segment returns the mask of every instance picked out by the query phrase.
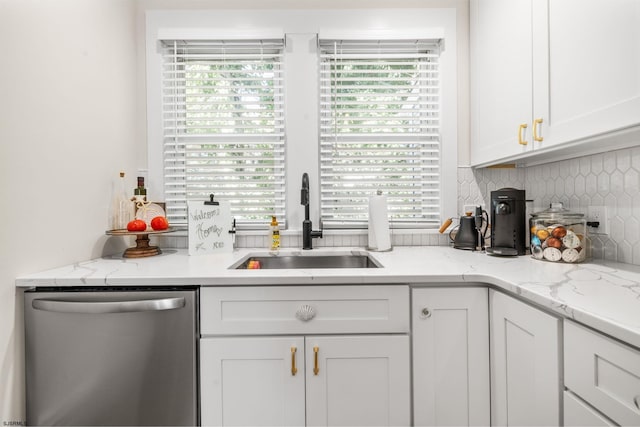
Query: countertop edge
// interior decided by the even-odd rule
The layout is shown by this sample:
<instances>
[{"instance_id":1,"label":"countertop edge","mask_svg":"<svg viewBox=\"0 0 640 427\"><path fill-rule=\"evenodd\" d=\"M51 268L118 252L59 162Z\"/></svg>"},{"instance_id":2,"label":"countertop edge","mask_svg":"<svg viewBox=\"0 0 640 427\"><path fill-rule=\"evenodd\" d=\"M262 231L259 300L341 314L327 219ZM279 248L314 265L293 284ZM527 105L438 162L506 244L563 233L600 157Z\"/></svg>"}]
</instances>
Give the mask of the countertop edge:
<instances>
[{"instance_id":1,"label":"countertop edge","mask_svg":"<svg viewBox=\"0 0 640 427\"><path fill-rule=\"evenodd\" d=\"M295 271L234 271L227 269L243 256L253 253L257 249L247 249L208 258L190 257L183 251L176 251L178 255L146 260L131 260L108 258L92 260L17 278L15 284L17 288L25 290L41 287L68 287L201 286L333 285L407 284L417 287L422 286L429 287L444 284L459 286L472 285L487 286L503 291L565 319L573 320L635 347L640 348L640 310L636 319L634 304L631 313L616 319L617 312L607 317L607 309L593 308L598 294L588 295L587 304L577 298L578 304L566 303L567 295L559 293L558 289L563 286L571 290L575 283L584 286L594 284L617 293L621 289L630 290L640 303L640 270L637 266L601 263L579 265L557 265L534 260L530 263L521 257L511 259L486 257L464 251L453 251L446 247L425 247L417 249L400 249L387 253L371 253L389 269L381 270L373 269L356 273L333 270L312 269ZM431 265L419 261L429 256L434 258ZM539 277L530 277L532 269L542 271ZM570 276L575 275L597 275L595 279ZM335 248L333 252L349 250L345 248ZM567 287L566 280L574 280ZM333 248L324 249L331 252Z\"/></svg>"}]
</instances>

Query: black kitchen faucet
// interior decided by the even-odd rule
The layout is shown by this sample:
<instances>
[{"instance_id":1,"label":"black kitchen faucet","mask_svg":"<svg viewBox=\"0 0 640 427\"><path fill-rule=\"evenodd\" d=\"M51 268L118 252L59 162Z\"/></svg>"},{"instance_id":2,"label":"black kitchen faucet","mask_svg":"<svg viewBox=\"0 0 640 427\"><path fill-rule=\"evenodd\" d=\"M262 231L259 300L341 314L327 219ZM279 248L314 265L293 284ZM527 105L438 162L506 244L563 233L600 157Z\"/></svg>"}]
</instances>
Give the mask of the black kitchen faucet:
<instances>
[{"instance_id":1,"label":"black kitchen faucet","mask_svg":"<svg viewBox=\"0 0 640 427\"><path fill-rule=\"evenodd\" d=\"M312 223L310 219L309 196L309 178L307 173L303 173L302 179L301 198L301 204L305 206L305 218L303 222L303 232L302 237L303 241L303 245L302 249L312 249L312 238L322 238L322 230L316 231L312 231Z\"/></svg>"}]
</instances>

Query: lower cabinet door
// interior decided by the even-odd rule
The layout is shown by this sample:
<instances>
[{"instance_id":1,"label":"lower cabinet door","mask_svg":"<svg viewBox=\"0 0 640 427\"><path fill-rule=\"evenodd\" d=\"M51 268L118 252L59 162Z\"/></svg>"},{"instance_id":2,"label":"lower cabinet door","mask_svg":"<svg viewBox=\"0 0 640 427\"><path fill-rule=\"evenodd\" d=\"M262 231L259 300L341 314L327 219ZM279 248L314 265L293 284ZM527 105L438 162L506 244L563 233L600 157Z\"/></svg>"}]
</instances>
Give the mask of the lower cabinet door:
<instances>
[{"instance_id":1,"label":"lower cabinet door","mask_svg":"<svg viewBox=\"0 0 640 427\"><path fill-rule=\"evenodd\" d=\"M560 406L561 381L560 374L559 332L561 324L559 319L504 294L491 290L490 297L491 339L490 337L492 388L492 425L519 425L552 426L561 425Z\"/></svg>"},{"instance_id":2,"label":"lower cabinet door","mask_svg":"<svg viewBox=\"0 0 640 427\"><path fill-rule=\"evenodd\" d=\"M307 426L405 426L410 424L410 368L409 337L405 335L373 336L330 336L306 337Z\"/></svg>"},{"instance_id":3,"label":"lower cabinet door","mask_svg":"<svg viewBox=\"0 0 640 427\"><path fill-rule=\"evenodd\" d=\"M486 426L490 424L489 328L488 307L488 288L419 288L412 290L413 356L413 400L414 422L415 426L458 426L473 425Z\"/></svg>"},{"instance_id":4,"label":"lower cabinet door","mask_svg":"<svg viewBox=\"0 0 640 427\"><path fill-rule=\"evenodd\" d=\"M305 390L304 337L205 338L200 340L201 398L201 422L203 426L301 426L305 424Z\"/></svg>"}]
</instances>

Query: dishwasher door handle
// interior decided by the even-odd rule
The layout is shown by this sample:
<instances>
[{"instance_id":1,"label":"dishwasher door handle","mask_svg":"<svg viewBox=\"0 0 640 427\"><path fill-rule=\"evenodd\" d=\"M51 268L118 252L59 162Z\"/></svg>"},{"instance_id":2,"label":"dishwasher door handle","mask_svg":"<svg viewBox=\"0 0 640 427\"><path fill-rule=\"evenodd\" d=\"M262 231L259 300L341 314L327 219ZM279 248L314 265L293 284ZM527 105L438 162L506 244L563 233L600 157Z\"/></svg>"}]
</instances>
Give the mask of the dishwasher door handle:
<instances>
[{"instance_id":1,"label":"dishwasher door handle","mask_svg":"<svg viewBox=\"0 0 640 427\"><path fill-rule=\"evenodd\" d=\"M178 309L185 306L185 297L168 298L141 300L115 301L73 301L42 299L34 299L32 302L32 307L38 310L63 313L106 314L104 313L148 312Z\"/></svg>"}]
</instances>

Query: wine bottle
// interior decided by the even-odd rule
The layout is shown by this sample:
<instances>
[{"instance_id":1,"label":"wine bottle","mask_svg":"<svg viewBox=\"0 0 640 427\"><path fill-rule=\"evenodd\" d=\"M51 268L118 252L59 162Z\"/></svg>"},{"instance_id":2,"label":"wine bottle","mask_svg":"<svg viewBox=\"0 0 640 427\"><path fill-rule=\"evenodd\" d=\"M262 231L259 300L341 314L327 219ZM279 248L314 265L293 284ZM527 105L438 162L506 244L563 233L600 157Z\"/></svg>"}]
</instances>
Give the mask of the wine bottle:
<instances>
[{"instance_id":1,"label":"wine bottle","mask_svg":"<svg viewBox=\"0 0 640 427\"><path fill-rule=\"evenodd\" d=\"M138 201L146 201L147 199L146 200L147 191L144 185L144 177L137 177L137 186L134 190L134 198Z\"/></svg>"}]
</instances>

